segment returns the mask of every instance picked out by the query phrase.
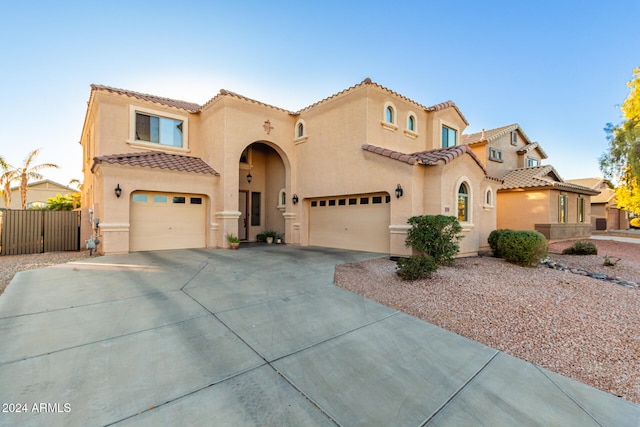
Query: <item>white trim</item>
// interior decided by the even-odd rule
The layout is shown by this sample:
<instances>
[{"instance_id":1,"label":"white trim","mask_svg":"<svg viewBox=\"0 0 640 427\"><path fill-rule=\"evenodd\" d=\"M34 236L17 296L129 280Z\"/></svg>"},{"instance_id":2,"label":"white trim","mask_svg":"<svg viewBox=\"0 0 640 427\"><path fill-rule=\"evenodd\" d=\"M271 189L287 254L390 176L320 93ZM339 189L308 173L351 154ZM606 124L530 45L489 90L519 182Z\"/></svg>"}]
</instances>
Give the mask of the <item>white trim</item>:
<instances>
[{"instance_id":1,"label":"white trim","mask_svg":"<svg viewBox=\"0 0 640 427\"><path fill-rule=\"evenodd\" d=\"M129 105L129 138L126 142L134 148L143 148L152 149L160 151L189 152L189 131L188 116L180 115L167 112L134 105ZM154 116L168 118L182 121L182 147L177 147L155 143L137 140L135 135L136 117L136 112L153 115Z\"/></svg>"},{"instance_id":2,"label":"white trim","mask_svg":"<svg viewBox=\"0 0 640 427\"><path fill-rule=\"evenodd\" d=\"M400 234L404 235L408 234L408 232L412 227L409 225L389 225L389 230L390 234Z\"/></svg>"},{"instance_id":3,"label":"white trim","mask_svg":"<svg viewBox=\"0 0 640 427\"><path fill-rule=\"evenodd\" d=\"M130 224L128 223L99 223L98 228L104 231L112 232L127 231L131 230L130 229Z\"/></svg>"},{"instance_id":4,"label":"white trim","mask_svg":"<svg viewBox=\"0 0 640 427\"><path fill-rule=\"evenodd\" d=\"M241 212L239 211L236 212L232 211L222 211L220 212L216 212L215 214L216 218L221 219L237 219L241 216Z\"/></svg>"},{"instance_id":5,"label":"white trim","mask_svg":"<svg viewBox=\"0 0 640 427\"><path fill-rule=\"evenodd\" d=\"M439 138L440 142L438 146L438 148L445 148L447 147L443 147L442 134L442 128L445 127L449 128L456 131L456 140L454 145L452 146L455 146L459 145L461 134L460 128L452 123L442 119L440 119L439 122ZM456 205L457 207L457 202Z\"/></svg>"},{"instance_id":6,"label":"white trim","mask_svg":"<svg viewBox=\"0 0 640 427\"><path fill-rule=\"evenodd\" d=\"M391 101L387 101L384 105L382 112L382 117L381 124L385 129L394 131L398 129L397 121L398 111L395 105ZM392 120L390 121L387 120L387 109L390 108L392 112Z\"/></svg>"},{"instance_id":7,"label":"white trim","mask_svg":"<svg viewBox=\"0 0 640 427\"><path fill-rule=\"evenodd\" d=\"M454 188L454 202L453 206L455 206L455 217L458 218L458 197L460 185L464 183L468 191L467 200L467 221L459 221L461 226L465 229L469 229L473 227L473 220L474 216L473 207L473 201L474 197L473 193L473 188L471 184L472 181L468 177L463 175L458 180Z\"/></svg>"}]
</instances>

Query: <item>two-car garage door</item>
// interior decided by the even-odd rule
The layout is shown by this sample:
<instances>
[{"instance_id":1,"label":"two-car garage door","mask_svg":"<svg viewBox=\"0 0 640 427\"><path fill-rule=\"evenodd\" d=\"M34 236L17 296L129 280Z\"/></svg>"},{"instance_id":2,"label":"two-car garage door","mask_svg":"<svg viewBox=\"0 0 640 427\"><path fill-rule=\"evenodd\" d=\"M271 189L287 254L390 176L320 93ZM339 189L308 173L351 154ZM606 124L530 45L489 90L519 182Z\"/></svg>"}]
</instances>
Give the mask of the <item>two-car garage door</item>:
<instances>
[{"instance_id":1,"label":"two-car garage door","mask_svg":"<svg viewBox=\"0 0 640 427\"><path fill-rule=\"evenodd\" d=\"M147 192L134 192L131 197L130 226L130 251L195 248L202 248L206 246L206 199L203 195Z\"/></svg>"},{"instance_id":2,"label":"two-car garage door","mask_svg":"<svg viewBox=\"0 0 640 427\"><path fill-rule=\"evenodd\" d=\"M310 200L310 215L309 238L310 245L345 249L360 250L373 252L390 253L390 236L389 232L390 216L390 198L387 193L380 194L356 195L349 196L319 198Z\"/></svg>"}]
</instances>

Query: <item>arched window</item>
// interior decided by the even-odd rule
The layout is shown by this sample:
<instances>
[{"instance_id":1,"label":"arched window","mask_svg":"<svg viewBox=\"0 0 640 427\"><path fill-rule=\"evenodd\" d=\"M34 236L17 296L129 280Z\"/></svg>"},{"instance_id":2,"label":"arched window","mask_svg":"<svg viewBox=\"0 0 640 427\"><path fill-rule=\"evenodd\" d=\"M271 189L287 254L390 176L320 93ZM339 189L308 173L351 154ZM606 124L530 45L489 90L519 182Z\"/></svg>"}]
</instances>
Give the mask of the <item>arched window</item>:
<instances>
[{"instance_id":1,"label":"arched window","mask_svg":"<svg viewBox=\"0 0 640 427\"><path fill-rule=\"evenodd\" d=\"M296 136L299 137L299 138L304 136L304 125L301 121L300 123L298 123L297 129Z\"/></svg>"},{"instance_id":2,"label":"arched window","mask_svg":"<svg viewBox=\"0 0 640 427\"><path fill-rule=\"evenodd\" d=\"M461 222L465 222L469 221L469 191L467 185L463 182L458 189L458 198L457 196L458 204L458 220Z\"/></svg>"},{"instance_id":3,"label":"arched window","mask_svg":"<svg viewBox=\"0 0 640 427\"><path fill-rule=\"evenodd\" d=\"M492 193L491 189L489 187L486 192L485 199L485 204L488 206L493 206Z\"/></svg>"},{"instance_id":4,"label":"arched window","mask_svg":"<svg viewBox=\"0 0 640 427\"><path fill-rule=\"evenodd\" d=\"M415 117L411 115L408 118L407 125L407 129L410 131L415 131Z\"/></svg>"},{"instance_id":5,"label":"arched window","mask_svg":"<svg viewBox=\"0 0 640 427\"><path fill-rule=\"evenodd\" d=\"M385 119L387 123L394 123L394 110L392 106L387 106L386 108L385 115Z\"/></svg>"}]
</instances>

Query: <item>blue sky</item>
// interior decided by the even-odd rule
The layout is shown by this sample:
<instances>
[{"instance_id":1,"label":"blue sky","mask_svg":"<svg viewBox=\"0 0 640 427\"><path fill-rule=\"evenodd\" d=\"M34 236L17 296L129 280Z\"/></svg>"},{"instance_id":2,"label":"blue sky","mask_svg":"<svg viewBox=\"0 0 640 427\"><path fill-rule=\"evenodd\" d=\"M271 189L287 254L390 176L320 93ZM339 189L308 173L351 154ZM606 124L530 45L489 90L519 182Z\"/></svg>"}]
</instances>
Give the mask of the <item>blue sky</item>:
<instances>
[{"instance_id":1,"label":"blue sky","mask_svg":"<svg viewBox=\"0 0 640 427\"><path fill-rule=\"evenodd\" d=\"M0 1L0 39L3 48L0 63L0 155L17 166L32 149L43 148L37 162L59 163L61 170L45 170L45 177L66 185L72 177L81 179L81 148L79 143L91 82L204 104L222 88L283 108L297 110L368 78L427 106L453 99L470 123L466 134L518 122L531 139L539 142L550 157L545 163L554 165L564 179L599 176L598 157L608 148L603 126L621 121L619 106L628 94L626 83L640 62L638 27L640 4L638 0L509 2L503 1L409 1L399 2L331 0L315 1L133 1Z\"/></svg>"}]
</instances>

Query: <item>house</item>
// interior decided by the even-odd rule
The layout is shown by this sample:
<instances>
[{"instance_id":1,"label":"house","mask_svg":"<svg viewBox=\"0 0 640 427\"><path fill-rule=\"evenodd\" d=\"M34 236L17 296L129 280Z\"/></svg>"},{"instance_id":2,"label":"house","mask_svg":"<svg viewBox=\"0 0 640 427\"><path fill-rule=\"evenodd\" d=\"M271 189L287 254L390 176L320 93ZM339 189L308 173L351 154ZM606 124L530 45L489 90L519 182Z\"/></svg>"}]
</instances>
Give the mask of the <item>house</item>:
<instances>
[{"instance_id":1,"label":"house","mask_svg":"<svg viewBox=\"0 0 640 427\"><path fill-rule=\"evenodd\" d=\"M223 90L203 105L99 85L92 85L81 138L84 177L83 206L90 208L100 241L99 252L111 253L180 248L228 247L225 235L232 234L249 243L266 230L276 230L288 244L364 250L394 255L411 254L404 243L411 215L440 214L457 216L464 228L460 255L472 255L487 247L487 236L496 227L495 195L502 181L491 176L484 161L459 139L469 123L452 101L426 106L366 79L360 83L294 112Z\"/></svg>"},{"instance_id":2,"label":"house","mask_svg":"<svg viewBox=\"0 0 640 427\"><path fill-rule=\"evenodd\" d=\"M630 228L629 221L629 212L618 207L616 199L616 192L612 183L608 180L601 178L585 178L581 179L567 180L570 183L587 187L601 192L600 194L591 197L591 218L592 230L625 230Z\"/></svg>"},{"instance_id":3,"label":"house","mask_svg":"<svg viewBox=\"0 0 640 427\"><path fill-rule=\"evenodd\" d=\"M539 144L531 140L517 123L497 128L463 136L462 142L468 145L482 162L489 175L500 178L503 182L497 192L497 228L536 230L542 233L548 239L589 237L591 232L590 198L599 194L598 190L564 181L553 166L541 164L548 157Z\"/></svg>"},{"instance_id":4,"label":"house","mask_svg":"<svg viewBox=\"0 0 640 427\"><path fill-rule=\"evenodd\" d=\"M39 181L28 183L26 206L27 209L34 207L42 207L47 205L47 199L56 197L59 193L62 196L79 192L79 190L60 184L47 179ZM22 209L20 190L20 186L11 187L11 200L10 209ZM2 208L4 208L4 202L2 202Z\"/></svg>"}]
</instances>

